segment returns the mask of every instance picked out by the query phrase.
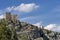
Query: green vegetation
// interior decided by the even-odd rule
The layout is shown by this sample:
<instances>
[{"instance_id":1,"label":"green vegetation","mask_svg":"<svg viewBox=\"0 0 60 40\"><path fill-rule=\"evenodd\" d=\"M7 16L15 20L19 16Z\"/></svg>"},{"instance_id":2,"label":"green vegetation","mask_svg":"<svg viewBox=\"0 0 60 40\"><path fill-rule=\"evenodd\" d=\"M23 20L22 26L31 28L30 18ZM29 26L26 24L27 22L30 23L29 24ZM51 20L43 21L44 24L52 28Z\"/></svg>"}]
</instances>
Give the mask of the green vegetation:
<instances>
[{"instance_id":1,"label":"green vegetation","mask_svg":"<svg viewBox=\"0 0 60 40\"><path fill-rule=\"evenodd\" d=\"M23 40L29 40L28 36L29 35L25 33L21 33L19 36L20 39Z\"/></svg>"},{"instance_id":2,"label":"green vegetation","mask_svg":"<svg viewBox=\"0 0 60 40\"><path fill-rule=\"evenodd\" d=\"M4 20L0 20L0 40L11 40L11 34L12 34L9 28L6 27L7 25L5 20L3 19Z\"/></svg>"}]
</instances>

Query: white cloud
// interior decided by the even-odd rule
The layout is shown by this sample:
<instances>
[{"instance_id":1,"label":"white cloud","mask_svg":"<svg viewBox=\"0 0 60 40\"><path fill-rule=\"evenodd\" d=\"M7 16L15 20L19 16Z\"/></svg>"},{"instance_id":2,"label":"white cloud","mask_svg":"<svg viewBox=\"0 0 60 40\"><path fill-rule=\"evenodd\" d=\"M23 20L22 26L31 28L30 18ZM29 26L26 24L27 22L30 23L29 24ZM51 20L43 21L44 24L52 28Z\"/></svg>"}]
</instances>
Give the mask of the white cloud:
<instances>
[{"instance_id":1,"label":"white cloud","mask_svg":"<svg viewBox=\"0 0 60 40\"><path fill-rule=\"evenodd\" d=\"M30 17L25 17L18 20L22 21L33 24L36 20L34 20L38 17L32 16L28 16ZM33 21L33 22L32 23L32 21Z\"/></svg>"},{"instance_id":2,"label":"white cloud","mask_svg":"<svg viewBox=\"0 0 60 40\"><path fill-rule=\"evenodd\" d=\"M13 7L9 7L5 9L7 10L5 11L11 11L15 8Z\"/></svg>"},{"instance_id":3,"label":"white cloud","mask_svg":"<svg viewBox=\"0 0 60 40\"><path fill-rule=\"evenodd\" d=\"M57 26L55 25L57 24L50 24L46 26L45 29L51 30L52 29Z\"/></svg>"},{"instance_id":4,"label":"white cloud","mask_svg":"<svg viewBox=\"0 0 60 40\"><path fill-rule=\"evenodd\" d=\"M54 24L50 24L45 27L43 28L46 29L54 31L60 32L60 25Z\"/></svg>"},{"instance_id":5,"label":"white cloud","mask_svg":"<svg viewBox=\"0 0 60 40\"><path fill-rule=\"evenodd\" d=\"M0 19L2 19L6 17L4 15L0 15Z\"/></svg>"},{"instance_id":6,"label":"white cloud","mask_svg":"<svg viewBox=\"0 0 60 40\"><path fill-rule=\"evenodd\" d=\"M38 17L30 16L29 17L25 17L20 19L22 21L28 20L32 20Z\"/></svg>"},{"instance_id":7,"label":"white cloud","mask_svg":"<svg viewBox=\"0 0 60 40\"><path fill-rule=\"evenodd\" d=\"M14 6L6 8L8 11L12 11L13 10L21 12L30 12L38 8L40 6L35 4L36 3L25 4L23 3L18 6L14 7Z\"/></svg>"},{"instance_id":8,"label":"white cloud","mask_svg":"<svg viewBox=\"0 0 60 40\"><path fill-rule=\"evenodd\" d=\"M26 23L36 24L37 22L40 23L41 23L41 19L44 19L46 18L40 15L37 16L30 16L18 19L21 21L28 22ZM42 17L43 18L41 18L41 17ZM40 22L38 22L38 21L39 21Z\"/></svg>"},{"instance_id":9,"label":"white cloud","mask_svg":"<svg viewBox=\"0 0 60 40\"><path fill-rule=\"evenodd\" d=\"M28 4L26 4L22 3L22 4L14 8L14 10L16 10L24 12L31 12L33 10L38 8L39 6L34 3Z\"/></svg>"},{"instance_id":10,"label":"white cloud","mask_svg":"<svg viewBox=\"0 0 60 40\"><path fill-rule=\"evenodd\" d=\"M34 25L38 27L38 28L42 28L42 22L38 22L34 24L32 25Z\"/></svg>"},{"instance_id":11,"label":"white cloud","mask_svg":"<svg viewBox=\"0 0 60 40\"><path fill-rule=\"evenodd\" d=\"M29 20L33 20L36 21L34 20L46 19L46 17L42 15L39 15L35 16L30 16L19 19L22 21Z\"/></svg>"}]
</instances>

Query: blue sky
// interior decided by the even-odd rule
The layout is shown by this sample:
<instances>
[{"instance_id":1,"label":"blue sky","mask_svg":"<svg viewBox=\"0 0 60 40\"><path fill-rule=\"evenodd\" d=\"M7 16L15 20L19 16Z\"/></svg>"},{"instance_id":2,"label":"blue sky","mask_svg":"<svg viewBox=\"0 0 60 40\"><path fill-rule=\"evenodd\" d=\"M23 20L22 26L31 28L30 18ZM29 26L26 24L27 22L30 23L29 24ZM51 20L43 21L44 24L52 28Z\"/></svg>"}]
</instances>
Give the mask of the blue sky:
<instances>
[{"instance_id":1,"label":"blue sky","mask_svg":"<svg viewBox=\"0 0 60 40\"><path fill-rule=\"evenodd\" d=\"M5 10L9 10L12 14L17 14L20 21L24 21L32 24L39 23L43 25L44 26L51 24L55 24L60 25L60 0L0 0L0 15L2 15L7 11ZM31 6L26 6L29 5ZM22 5L24 6L21 6ZM50 27L50 26L49 25L49 27ZM60 27L60 26L59 25L59 27Z\"/></svg>"}]
</instances>

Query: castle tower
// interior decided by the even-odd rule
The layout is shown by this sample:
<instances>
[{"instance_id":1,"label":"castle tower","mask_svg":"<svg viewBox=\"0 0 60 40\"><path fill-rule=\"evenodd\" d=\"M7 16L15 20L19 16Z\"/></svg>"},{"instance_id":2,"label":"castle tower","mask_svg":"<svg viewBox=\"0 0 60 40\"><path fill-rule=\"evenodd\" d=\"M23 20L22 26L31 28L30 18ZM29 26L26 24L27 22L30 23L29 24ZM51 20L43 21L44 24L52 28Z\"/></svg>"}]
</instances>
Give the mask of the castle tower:
<instances>
[{"instance_id":1,"label":"castle tower","mask_svg":"<svg viewBox=\"0 0 60 40\"><path fill-rule=\"evenodd\" d=\"M10 21L11 19L11 13L10 12L6 12L6 20Z\"/></svg>"},{"instance_id":2,"label":"castle tower","mask_svg":"<svg viewBox=\"0 0 60 40\"><path fill-rule=\"evenodd\" d=\"M17 21L17 15L12 15L12 20L15 24Z\"/></svg>"}]
</instances>

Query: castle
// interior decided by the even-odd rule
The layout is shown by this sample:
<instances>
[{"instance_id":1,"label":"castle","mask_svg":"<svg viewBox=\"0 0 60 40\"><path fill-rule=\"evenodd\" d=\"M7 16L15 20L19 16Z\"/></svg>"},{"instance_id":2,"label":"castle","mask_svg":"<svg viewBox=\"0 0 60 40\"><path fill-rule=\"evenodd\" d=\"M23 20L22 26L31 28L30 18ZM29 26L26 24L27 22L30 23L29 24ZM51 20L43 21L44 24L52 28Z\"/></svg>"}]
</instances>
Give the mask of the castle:
<instances>
[{"instance_id":1,"label":"castle","mask_svg":"<svg viewBox=\"0 0 60 40\"><path fill-rule=\"evenodd\" d=\"M6 16L5 14L6 18L6 20L9 21L11 21L15 23L17 20L17 15L11 15L11 13L10 12L6 12Z\"/></svg>"},{"instance_id":2,"label":"castle","mask_svg":"<svg viewBox=\"0 0 60 40\"><path fill-rule=\"evenodd\" d=\"M6 12L5 17L5 21L6 19L8 26L9 24L9 28L11 25L11 27L16 29L16 30L21 27L20 21L16 18L18 18L17 15L13 15L9 12Z\"/></svg>"}]
</instances>

